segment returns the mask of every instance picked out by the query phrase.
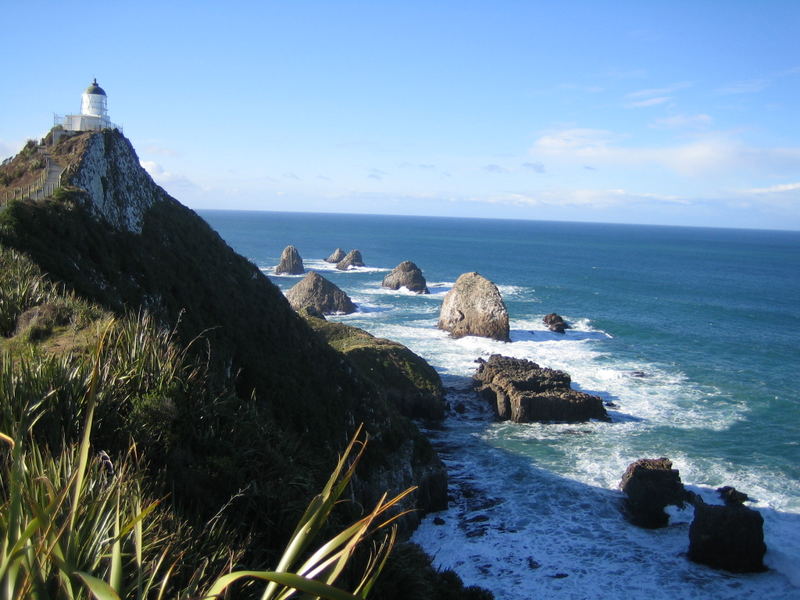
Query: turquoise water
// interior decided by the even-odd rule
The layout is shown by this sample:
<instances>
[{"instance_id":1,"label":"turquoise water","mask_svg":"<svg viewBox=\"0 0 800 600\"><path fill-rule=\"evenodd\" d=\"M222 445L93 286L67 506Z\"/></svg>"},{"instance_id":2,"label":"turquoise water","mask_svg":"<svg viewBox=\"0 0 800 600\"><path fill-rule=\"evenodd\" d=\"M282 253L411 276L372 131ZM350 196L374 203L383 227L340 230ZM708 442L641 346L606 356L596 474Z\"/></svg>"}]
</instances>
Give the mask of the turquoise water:
<instances>
[{"instance_id":1,"label":"turquoise water","mask_svg":"<svg viewBox=\"0 0 800 600\"><path fill-rule=\"evenodd\" d=\"M465 402L467 412L449 416L443 428L428 432L448 463L454 500L439 526L427 518L414 537L445 567L455 568L468 582L500 581L504 598L585 597L800 598L800 405L795 382L800 360L800 232L787 232L467 219L214 211L200 212L234 249L251 259L284 290L300 278L274 276L273 268L286 244L296 245L307 264L344 289L360 307L356 314L336 318L406 344L433 364L443 376L451 402ZM686 484L712 502L718 502L714 488L730 484L750 494L765 518L768 574L734 577L692 564L685 557L690 509L676 511L667 530L646 533L627 524L619 513L617 484L628 463L643 456L669 456ZM612 422L581 425L493 424L490 413L467 390L475 359L495 352L522 357L571 373L575 386L613 401ZM476 270L498 284L511 316L512 344L471 337L455 341L435 328L440 302L459 274ZM413 260L422 268L432 292L429 297L384 290L379 285L386 272L403 260ZM322 260L336 247L361 249L367 268L342 274ZM545 331L541 317L557 311L575 326L563 336Z\"/></svg>"}]
</instances>

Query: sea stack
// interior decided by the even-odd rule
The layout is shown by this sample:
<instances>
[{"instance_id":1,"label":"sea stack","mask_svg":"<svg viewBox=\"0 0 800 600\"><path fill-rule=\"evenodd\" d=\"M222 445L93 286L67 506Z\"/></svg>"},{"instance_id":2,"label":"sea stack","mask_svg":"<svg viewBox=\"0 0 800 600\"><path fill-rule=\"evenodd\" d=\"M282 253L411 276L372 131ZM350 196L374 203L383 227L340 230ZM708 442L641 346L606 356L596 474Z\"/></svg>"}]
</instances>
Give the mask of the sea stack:
<instances>
[{"instance_id":1,"label":"sea stack","mask_svg":"<svg viewBox=\"0 0 800 600\"><path fill-rule=\"evenodd\" d=\"M625 506L629 519L637 526L653 529L668 525L669 518L663 509L668 505L682 506L690 498L680 479L679 471L672 468L672 463L668 458L644 458L631 463L626 470L620 483L620 488L626 495Z\"/></svg>"},{"instance_id":2,"label":"sea stack","mask_svg":"<svg viewBox=\"0 0 800 600\"><path fill-rule=\"evenodd\" d=\"M360 251L356 249L349 252L342 260L337 263L336 268L340 270L347 270L353 267L361 267L365 266Z\"/></svg>"},{"instance_id":3,"label":"sea stack","mask_svg":"<svg viewBox=\"0 0 800 600\"><path fill-rule=\"evenodd\" d=\"M507 309L495 284L476 272L461 274L454 286L446 295L443 302L437 326L441 329L448 331L456 338L473 335L509 342L509 321Z\"/></svg>"},{"instance_id":4,"label":"sea stack","mask_svg":"<svg viewBox=\"0 0 800 600\"><path fill-rule=\"evenodd\" d=\"M342 248L336 248L325 260L326 262L335 264L339 262L345 258L345 253Z\"/></svg>"},{"instance_id":5,"label":"sea stack","mask_svg":"<svg viewBox=\"0 0 800 600\"><path fill-rule=\"evenodd\" d=\"M276 274L303 274L305 271L302 259L298 251L293 245L289 245L282 252L279 263L275 270Z\"/></svg>"},{"instance_id":6,"label":"sea stack","mask_svg":"<svg viewBox=\"0 0 800 600\"><path fill-rule=\"evenodd\" d=\"M349 297L337 286L330 282L314 271L310 271L302 280L286 292L286 297L293 308L297 311L309 307L323 314L349 314L356 311L356 307Z\"/></svg>"},{"instance_id":7,"label":"sea stack","mask_svg":"<svg viewBox=\"0 0 800 600\"><path fill-rule=\"evenodd\" d=\"M429 292L425 279L422 272L416 264L410 261L404 261L392 270L383 280L382 287L394 290L398 290L401 286L407 288L409 291L421 294L428 294Z\"/></svg>"}]
</instances>

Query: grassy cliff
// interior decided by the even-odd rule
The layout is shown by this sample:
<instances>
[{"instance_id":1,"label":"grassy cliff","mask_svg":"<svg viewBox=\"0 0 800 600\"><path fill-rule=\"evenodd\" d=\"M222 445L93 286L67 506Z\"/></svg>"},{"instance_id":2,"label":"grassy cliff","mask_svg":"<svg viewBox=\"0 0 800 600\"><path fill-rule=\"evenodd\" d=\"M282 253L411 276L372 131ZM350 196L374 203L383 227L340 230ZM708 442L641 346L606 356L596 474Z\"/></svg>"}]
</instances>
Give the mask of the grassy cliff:
<instances>
[{"instance_id":1,"label":"grassy cliff","mask_svg":"<svg viewBox=\"0 0 800 600\"><path fill-rule=\"evenodd\" d=\"M45 201L13 201L0 211L0 332L6 370L26 368L32 386L50 399L37 427L37 441L54 450L76 437L81 419L81 386L66 375L81 372L104 323L115 320L120 347L137 351L119 362L122 371L99 401L93 445L117 459L135 445L152 494L169 494L168 522L200 531L198 546L213 534L206 525L217 515L228 524L223 554L250 566L273 562L309 497L320 486L357 424L363 422L372 439L353 486L356 501L369 505L384 491L395 492L415 484L422 488L415 505L424 512L442 501L446 479L443 467L427 441L370 376L321 338L292 310L278 289L251 263L234 252L201 218L166 194L142 170L131 144L119 132L106 131L65 138L50 153L66 167L67 185ZM414 567L420 598L437 598L458 585L442 585L437 574ZM397 581L410 581L399 557L389 571ZM408 547L397 556L417 556Z\"/></svg>"}]
</instances>

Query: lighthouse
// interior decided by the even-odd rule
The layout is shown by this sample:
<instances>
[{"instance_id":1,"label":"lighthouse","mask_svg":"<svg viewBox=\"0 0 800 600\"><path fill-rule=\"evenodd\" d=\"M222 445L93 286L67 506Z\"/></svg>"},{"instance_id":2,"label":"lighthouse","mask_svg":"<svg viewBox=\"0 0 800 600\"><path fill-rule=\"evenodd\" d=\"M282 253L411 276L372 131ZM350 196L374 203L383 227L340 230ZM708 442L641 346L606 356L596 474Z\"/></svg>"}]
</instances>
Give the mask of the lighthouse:
<instances>
[{"instance_id":1,"label":"lighthouse","mask_svg":"<svg viewBox=\"0 0 800 600\"><path fill-rule=\"evenodd\" d=\"M122 129L109 121L107 106L107 95L95 78L81 96L81 112L77 115L69 115L55 118L56 125L61 125L65 131L94 131L106 128Z\"/></svg>"}]
</instances>

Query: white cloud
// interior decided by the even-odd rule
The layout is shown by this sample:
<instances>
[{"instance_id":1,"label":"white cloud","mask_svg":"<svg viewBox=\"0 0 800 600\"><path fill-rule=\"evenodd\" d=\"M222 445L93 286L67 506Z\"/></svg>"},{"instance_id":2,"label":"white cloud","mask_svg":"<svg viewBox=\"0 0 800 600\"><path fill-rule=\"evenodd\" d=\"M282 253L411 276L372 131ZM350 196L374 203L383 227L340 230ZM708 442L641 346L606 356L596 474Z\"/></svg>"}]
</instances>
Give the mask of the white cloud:
<instances>
[{"instance_id":1,"label":"white cloud","mask_svg":"<svg viewBox=\"0 0 800 600\"><path fill-rule=\"evenodd\" d=\"M140 160L141 165L160 186L173 188L176 187L187 187L194 188L198 186L188 178L182 175L171 172L167 170L161 165L154 161L150 161Z\"/></svg>"},{"instance_id":2,"label":"white cloud","mask_svg":"<svg viewBox=\"0 0 800 600\"><path fill-rule=\"evenodd\" d=\"M641 98L646 98L669 95L679 90L687 88L692 85L688 82L679 82L667 87L659 88L653 88L643 89L628 93L627 97L632 99Z\"/></svg>"},{"instance_id":3,"label":"white cloud","mask_svg":"<svg viewBox=\"0 0 800 600\"><path fill-rule=\"evenodd\" d=\"M756 93L762 91L772 83L767 79L753 79L749 80L736 82L728 86L718 89L717 92L721 94L730 95Z\"/></svg>"},{"instance_id":4,"label":"white cloud","mask_svg":"<svg viewBox=\"0 0 800 600\"><path fill-rule=\"evenodd\" d=\"M676 145L659 146L626 146L621 143L622 137L606 130L573 128L546 133L536 140L530 151L531 157L539 159L545 157L549 160L558 159L563 163L584 164L630 168L648 165L661 166L686 177L695 177L715 172L734 171L768 172L774 175L779 172L800 169L800 148L760 148L748 146L731 135L717 132L710 132L696 135L693 140Z\"/></svg>"},{"instance_id":5,"label":"white cloud","mask_svg":"<svg viewBox=\"0 0 800 600\"><path fill-rule=\"evenodd\" d=\"M800 182L796 183L779 184L763 188L753 188L741 191L741 193L752 194L769 194L782 193L796 191L800 191Z\"/></svg>"},{"instance_id":6,"label":"white cloud","mask_svg":"<svg viewBox=\"0 0 800 600\"><path fill-rule=\"evenodd\" d=\"M563 207L586 207L596 209L603 209L627 205L656 204L690 204L690 200L676 196L631 192L621 188L615 189L552 189L523 193L507 193L488 196L470 198L474 202L483 202L493 204L500 204L524 207L538 206Z\"/></svg>"}]
</instances>

